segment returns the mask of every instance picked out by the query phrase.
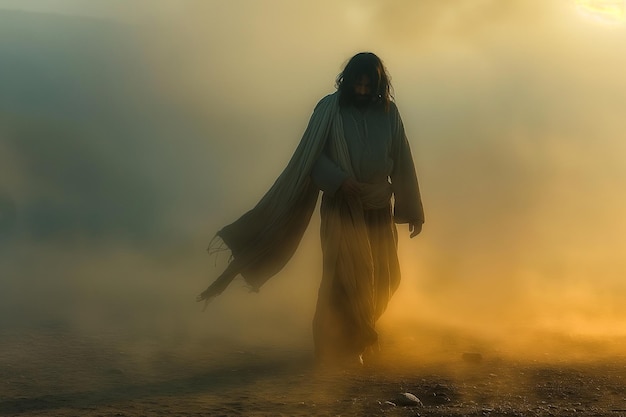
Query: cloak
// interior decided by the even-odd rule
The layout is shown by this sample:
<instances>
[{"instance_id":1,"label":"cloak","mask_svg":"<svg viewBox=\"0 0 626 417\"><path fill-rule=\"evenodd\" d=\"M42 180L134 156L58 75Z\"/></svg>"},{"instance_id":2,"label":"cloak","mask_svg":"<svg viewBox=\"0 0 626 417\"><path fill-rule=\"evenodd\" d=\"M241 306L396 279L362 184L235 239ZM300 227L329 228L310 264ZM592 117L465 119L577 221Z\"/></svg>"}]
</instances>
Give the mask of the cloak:
<instances>
[{"instance_id":1,"label":"cloak","mask_svg":"<svg viewBox=\"0 0 626 417\"><path fill-rule=\"evenodd\" d=\"M237 275L241 275L252 290L257 291L270 278L282 269L294 254L309 223L320 191L310 178L311 169L325 147L327 139L331 136L336 137L343 134L338 102L338 92L323 97L317 105L299 144L284 170L256 206L234 222L222 228L217 235L231 251L231 260L224 272L198 297L198 301L209 300L223 291ZM214 248L210 244L209 253Z\"/></svg>"},{"instance_id":2,"label":"cloak","mask_svg":"<svg viewBox=\"0 0 626 417\"><path fill-rule=\"evenodd\" d=\"M338 96L336 92L323 98L316 107L300 142L286 167L272 186L255 207L237 220L221 229L217 235L232 253L231 261L223 273L198 297L198 301L209 300L222 292L237 275L241 275L253 291L258 291L263 284L282 269L294 254L310 221L320 190L313 182L310 175L312 168L327 144L332 158L343 171L354 177L354 173L344 135L343 123L339 109ZM339 199L333 210L338 214L342 206L347 207L348 216L329 216L327 221L322 221L322 229L326 231L323 245L326 262L332 270L341 253L347 254L343 258L358 269L365 268L365 276L371 276L373 261L364 225L363 210L388 207L392 194L391 183L386 182L365 185L358 198ZM345 278L353 282L358 279L356 272ZM348 247L339 242L350 242ZM209 253L215 249L210 244Z\"/></svg>"}]
</instances>

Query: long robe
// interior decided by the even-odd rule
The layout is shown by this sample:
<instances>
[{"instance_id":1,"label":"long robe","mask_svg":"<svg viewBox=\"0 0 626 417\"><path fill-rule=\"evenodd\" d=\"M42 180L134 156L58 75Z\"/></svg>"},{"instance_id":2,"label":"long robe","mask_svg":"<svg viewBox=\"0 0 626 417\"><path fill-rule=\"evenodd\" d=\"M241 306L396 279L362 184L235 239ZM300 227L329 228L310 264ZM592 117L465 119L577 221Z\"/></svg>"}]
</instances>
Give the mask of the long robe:
<instances>
[{"instance_id":1,"label":"long robe","mask_svg":"<svg viewBox=\"0 0 626 417\"><path fill-rule=\"evenodd\" d=\"M340 359L361 354L367 347L377 344L375 323L385 310L400 281L400 270L397 254L397 231L394 223L423 223L424 215L414 166L409 145L397 107L392 102L388 111L380 104L361 109L352 106L340 107L340 115L343 127L343 137L350 162L347 167L338 160L331 138L310 173L314 181L324 193L321 208L321 238L324 255L324 269L313 326L316 354L321 359ZM360 181L388 191L387 197L369 207L361 201L355 201L338 191L342 181L351 176Z\"/></svg>"},{"instance_id":2,"label":"long robe","mask_svg":"<svg viewBox=\"0 0 626 417\"><path fill-rule=\"evenodd\" d=\"M347 313L332 314L333 321L347 323L339 329L342 336L341 344L350 344L349 352L356 352L376 342L375 323L399 282L396 249L396 232L391 217L391 197L394 196L393 214L396 222L423 222L423 212L413 162L400 117L394 103L387 112L379 105L364 113L356 113L354 108L338 106L338 92L324 97L316 107L301 141L284 171L256 206L233 223L221 229L217 234L232 253L232 260L226 269L197 299L207 301L224 290L239 273L253 289L257 290L270 278L283 268L295 251L310 220L321 188L324 192L322 207L322 244L324 255L324 271L315 320L316 328L324 328L321 311L333 311L332 306L345 305ZM345 198L337 190L347 175L369 184L358 198ZM329 341L324 345L331 346L333 339L316 331L316 352L322 351L320 340ZM332 308L324 310L325 301L337 298L341 294L339 301L328 304ZM330 286L341 290L325 291Z\"/></svg>"}]
</instances>

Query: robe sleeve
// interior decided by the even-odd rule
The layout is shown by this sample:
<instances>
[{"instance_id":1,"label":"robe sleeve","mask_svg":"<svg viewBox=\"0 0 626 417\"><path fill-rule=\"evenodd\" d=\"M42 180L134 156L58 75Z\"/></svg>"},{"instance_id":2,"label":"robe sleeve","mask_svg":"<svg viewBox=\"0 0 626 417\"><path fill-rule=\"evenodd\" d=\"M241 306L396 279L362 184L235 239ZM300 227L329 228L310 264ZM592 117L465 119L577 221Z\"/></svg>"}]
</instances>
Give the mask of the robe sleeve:
<instances>
[{"instance_id":1,"label":"robe sleeve","mask_svg":"<svg viewBox=\"0 0 626 417\"><path fill-rule=\"evenodd\" d=\"M397 223L410 223L412 222L423 223L425 219L417 177L413 160L408 140L406 136L401 118L397 108L394 103L391 103L393 137L392 140L392 148L393 168L390 176L394 195L394 221Z\"/></svg>"},{"instance_id":2,"label":"robe sleeve","mask_svg":"<svg viewBox=\"0 0 626 417\"><path fill-rule=\"evenodd\" d=\"M311 177L314 183L325 193L333 196L345 179L349 177L349 174L345 172L323 152L315 162L311 171Z\"/></svg>"}]
</instances>

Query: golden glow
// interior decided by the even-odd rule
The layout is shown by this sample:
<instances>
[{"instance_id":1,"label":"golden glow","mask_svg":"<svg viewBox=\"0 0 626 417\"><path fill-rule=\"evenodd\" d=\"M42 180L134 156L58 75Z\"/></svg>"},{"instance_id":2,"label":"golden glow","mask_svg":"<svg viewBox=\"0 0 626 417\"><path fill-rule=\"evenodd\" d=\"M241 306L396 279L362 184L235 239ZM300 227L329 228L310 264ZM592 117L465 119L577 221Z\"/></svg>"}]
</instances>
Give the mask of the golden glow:
<instances>
[{"instance_id":1,"label":"golden glow","mask_svg":"<svg viewBox=\"0 0 626 417\"><path fill-rule=\"evenodd\" d=\"M576 0L577 9L583 14L604 23L617 24L624 23L626 19L626 1L622 0Z\"/></svg>"},{"instance_id":2,"label":"golden glow","mask_svg":"<svg viewBox=\"0 0 626 417\"><path fill-rule=\"evenodd\" d=\"M126 233L88 243L81 251L43 241L23 242L0 254L0 302L20 293L48 318L53 313L86 332L115 327L108 311L123 311L121 328L188 337L233 337L255 343L289 344L296 340L310 348L309 330L322 268L317 214L292 261L257 294L248 294L239 280L203 314L193 298L221 269L201 253L214 232L255 204L280 173L294 149L317 99L334 89L333 81L343 61L359 50L373 50L387 62L419 172L427 219L422 235L410 241L406 225L399 225L402 283L380 323L382 344L393 337L406 342L406 350L422 362L439 351L457 357L464 351L491 352L495 347L518 357L542 357L549 349L563 359L569 341L602 340L615 351L625 345L626 295L626 196L626 144L623 140L623 104L626 100L625 56L614 52L626 47L624 1L458 0L454 2L401 0L275 1L270 9L264 2L224 2L209 0L147 0L102 2L11 0L15 9L43 12L32 20L49 19L49 28L65 20L44 13L113 16L130 28L129 50L135 54L151 95L137 96L132 106L148 106L155 96L175 112L163 114L164 134L148 138L132 136L131 148L146 149L146 157L135 165L122 153L101 168L127 163L123 171L149 182L155 198L154 215L187 245L165 260L149 258L126 243ZM28 154L18 138L3 141L2 134L11 130L2 122L0 130L0 191L9 193L17 202L75 198L72 183L53 186L29 167L44 158L35 148ZM188 113L199 131L186 139L173 141L167 130L188 122ZM102 55L128 86L137 81L130 62L116 63ZM57 60L40 62L72 76L72 61L63 65L66 49L61 49ZM2 308L20 320L22 299ZM99 80L111 76L105 66L84 80ZM104 175L106 189L116 188L118 175ZM84 140L85 149L98 154L101 142ZM83 129L99 132L100 122ZM27 268L21 259L39 259ZM142 123L131 131L150 131ZM56 189L65 187L73 192L61 195ZM53 155L44 160L57 167ZM580 25L582 19L599 24ZM22 39L20 32L7 39Z\"/></svg>"}]
</instances>

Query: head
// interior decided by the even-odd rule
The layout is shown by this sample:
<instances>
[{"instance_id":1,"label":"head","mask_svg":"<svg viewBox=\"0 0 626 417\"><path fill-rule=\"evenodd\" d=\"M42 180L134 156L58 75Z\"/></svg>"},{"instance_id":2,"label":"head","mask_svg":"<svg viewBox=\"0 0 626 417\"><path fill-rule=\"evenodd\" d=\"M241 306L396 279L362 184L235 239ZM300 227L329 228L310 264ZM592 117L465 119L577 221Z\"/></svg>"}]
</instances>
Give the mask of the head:
<instances>
[{"instance_id":1,"label":"head","mask_svg":"<svg viewBox=\"0 0 626 417\"><path fill-rule=\"evenodd\" d=\"M336 80L336 86L339 93L339 101L341 105L366 105L372 103L382 103L387 109L392 98L390 78L382 61L374 54L370 52L363 52L357 54L350 59L343 70L338 76Z\"/></svg>"}]
</instances>

